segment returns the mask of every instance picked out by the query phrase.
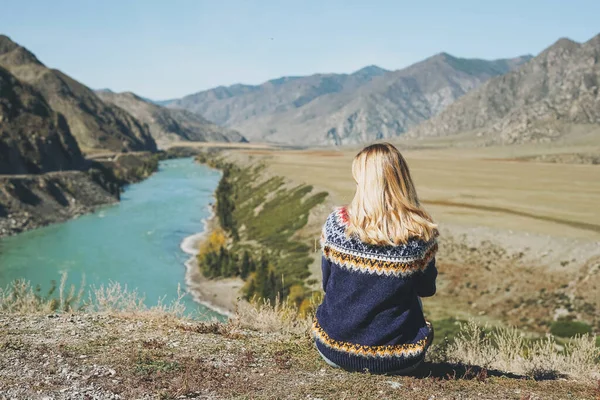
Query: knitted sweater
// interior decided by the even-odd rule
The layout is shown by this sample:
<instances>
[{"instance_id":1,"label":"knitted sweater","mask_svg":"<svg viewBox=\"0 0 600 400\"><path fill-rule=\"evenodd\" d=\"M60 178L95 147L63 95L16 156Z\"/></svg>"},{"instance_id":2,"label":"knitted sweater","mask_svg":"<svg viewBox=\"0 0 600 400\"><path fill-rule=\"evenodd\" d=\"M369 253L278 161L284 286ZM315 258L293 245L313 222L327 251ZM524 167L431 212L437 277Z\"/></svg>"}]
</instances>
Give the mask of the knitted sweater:
<instances>
[{"instance_id":1,"label":"knitted sweater","mask_svg":"<svg viewBox=\"0 0 600 400\"><path fill-rule=\"evenodd\" d=\"M322 230L321 238L324 299L317 310L312 330L317 348L326 358L345 369L355 371L367 370L372 373L384 373L407 368L421 361L433 337L433 328L424 318L419 298L434 295L436 290L435 282L437 275L435 256L437 249L436 237L427 242L420 239L410 239L407 244L380 246L365 243L353 234L349 239L345 235L345 229L349 222L346 207L337 207L327 218Z\"/></svg>"}]
</instances>

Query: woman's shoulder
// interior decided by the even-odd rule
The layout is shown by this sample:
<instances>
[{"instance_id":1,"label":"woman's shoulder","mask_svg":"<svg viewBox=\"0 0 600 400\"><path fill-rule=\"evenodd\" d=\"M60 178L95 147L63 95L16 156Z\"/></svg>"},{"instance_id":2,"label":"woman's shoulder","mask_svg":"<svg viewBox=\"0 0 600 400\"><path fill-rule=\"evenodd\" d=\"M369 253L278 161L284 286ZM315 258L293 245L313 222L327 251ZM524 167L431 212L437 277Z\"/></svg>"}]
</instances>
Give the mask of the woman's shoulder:
<instances>
[{"instance_id":1,"label":"woman's shoulder","mask_svg":"<svg viewBox=\"0 0 600 400\"><path fill-rule=\"evenodd\" d=\"M355 234L347 235L345 228L348 223L348 216L343 206L334 209L329 215L324 225L321 237L321 245L324 256L339 266L350 270L390 276L391 275L404 278L424 270L437 251L437 242L435 237L427 241L415 237L405 243L398 245L374 245L363 242Z\"/></svg>"},{"instance_id":2,"label":"woman's shoulder","mask_svg":"<svg viewBox=\"0 0 600 400\"><path fill-rule=\"evenodd\" d=\"M328 244L331 246L346 250L373 256L381 256L401 260L416 259L424 257L428 254L434 253L437 249L437 234L433 236L429 241L418 237L412 237L405 243L397 245L378 245L366 243L362 241L355 235L346 235L346 229L349 223L349 219L347 206L343 205L334 207L327 217L322 229L321 240L322 247Z\"/></svg>"},{"instance_id":3,"label":"woman's shoulder","mask_svg":"<svg viewBox=\"0 0 600 400\"><path fill-rule=\"evenodd\" d=\"M331 227L336 226L347 226L349 219L348 215L347 206L343 205L339 206L334 206L333 208L327 217L325 222L325 226Z\"/></svg>"}]
</instances>

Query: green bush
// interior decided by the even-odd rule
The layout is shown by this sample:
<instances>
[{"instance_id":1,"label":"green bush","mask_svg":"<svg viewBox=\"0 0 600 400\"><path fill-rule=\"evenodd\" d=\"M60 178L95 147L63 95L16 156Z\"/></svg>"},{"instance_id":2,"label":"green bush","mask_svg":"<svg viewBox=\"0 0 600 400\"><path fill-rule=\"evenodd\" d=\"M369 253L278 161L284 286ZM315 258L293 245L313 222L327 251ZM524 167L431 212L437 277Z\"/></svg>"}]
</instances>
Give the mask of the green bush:
<instances>
[{"instance_id":1,"label":"green bush","mask_svg":"<svg viewBox=\"0 0 600 400\"><path fill-rule=\"evenodd\" d=\"M222 254L207 255L200 262L205 276L213 277L239 275L246 281L243 291L245 297L249 299L257 297L274 301L275 298L286 299L290 292L290 288L294 286L306 288L304 280L311 276L308 267L312 260L310 256L310 246L291 237L307 223L310 210L325 200L327 192L312 194L313 186L301 185L286 188L284 177L278 176L261 179L266 167L263 162L244 168L224 160L215 152L205 152L197 156L198 161L223 171L223 175L216 190L216 215L222 228L233 239L233 243L225 249L221 250ZM232 263L229 267L220 267L223 261Z\"/></svg>"},{"instance_id":2,"label":"green bush","mask_svg":"<svg viewBox=\"0 0 600 400\"><path fill-rule=\"evenodd\" d=\"M451 342L461 329L461 324L467 321L460 320L453 317L443 319L434 321L432 323L434 330L434 343L438 344L443 342L446 337Z\"/></svg>"},{"instance_id":3,"label":"green bush","mask_svg":"<svg viewBox=\"0 0 600 400\"><path fill-rule=\"evenodd\" d=\"M550 332L554 335L560 337L575 337L573 336L589 333L592 331L591 326L586 323L578 321L563 320L559 320L552 323L550 327Z\"/></svg>"}]
</instances>

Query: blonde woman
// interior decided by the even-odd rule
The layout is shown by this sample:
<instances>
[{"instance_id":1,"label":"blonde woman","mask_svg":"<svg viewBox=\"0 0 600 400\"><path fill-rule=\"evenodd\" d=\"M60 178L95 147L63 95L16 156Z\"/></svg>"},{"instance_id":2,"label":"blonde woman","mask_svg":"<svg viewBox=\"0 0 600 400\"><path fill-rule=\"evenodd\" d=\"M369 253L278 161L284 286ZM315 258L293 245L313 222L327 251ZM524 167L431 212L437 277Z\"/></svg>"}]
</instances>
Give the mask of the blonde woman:
<instances>
[{"instance_id":1,"label":"blonde woman","mask_svg":"<svg viewBox=\"0 0 600 400\"><path fill-rule=\"evenodd\" d=\"M421 206L406 162L399 151L390 143L378 143L366 147L355 156L352 165L352 174L356 184L356 193L350 205L336 207L327 218L323 228L321 238L324 300L317 309L313 329L316 347L326 362L330 365L352 371L367 371L374 373L402 374L410 372L421 363L433 339L433 328L424 318L420 298L435 295L437 271L435 263L438 230L431 217Z\"/></svg>"}]
</instances>

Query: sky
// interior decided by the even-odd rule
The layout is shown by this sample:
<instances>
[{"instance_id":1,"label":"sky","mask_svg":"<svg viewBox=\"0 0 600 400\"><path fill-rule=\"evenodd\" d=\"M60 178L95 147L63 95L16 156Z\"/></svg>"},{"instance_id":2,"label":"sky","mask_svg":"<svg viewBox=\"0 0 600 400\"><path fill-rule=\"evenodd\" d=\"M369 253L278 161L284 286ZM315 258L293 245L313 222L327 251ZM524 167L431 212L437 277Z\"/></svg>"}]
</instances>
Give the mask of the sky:
<instances>
[{"instance_id":1,"label":"sky","mask_svg":"<svg viewBox=\"0 0 600 400\"><path fill-rule=\"evenodd\" d=\"M32 51L47 66L59 69L92 88L109 88L115 91L130 91L156 100L176 98L218 86L238 83L255 84L283 76L308 75L315 73L350 73L369 64L392 70L402 68L443 51L459 57L491 59L513 57L525 54L537 54L561 37L583 42L600 33L600 0L503 0L499 1L449 0L361 0L274 1L268 0L160 0L0 0L0 32Z\"/></svg>"}]
</instances>

